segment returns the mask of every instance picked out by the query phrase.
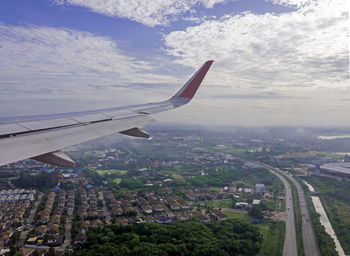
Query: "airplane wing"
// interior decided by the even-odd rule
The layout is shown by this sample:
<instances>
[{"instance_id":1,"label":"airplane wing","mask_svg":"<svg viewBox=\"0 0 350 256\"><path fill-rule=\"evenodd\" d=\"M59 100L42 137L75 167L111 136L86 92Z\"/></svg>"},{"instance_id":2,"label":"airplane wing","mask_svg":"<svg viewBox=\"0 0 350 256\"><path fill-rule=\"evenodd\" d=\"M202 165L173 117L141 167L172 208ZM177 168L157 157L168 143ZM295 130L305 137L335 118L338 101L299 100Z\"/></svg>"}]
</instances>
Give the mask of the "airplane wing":
<instances>
[{"instance_id":1,"label":"airplane wing","mask_svg":"<svg viewBox=\"0 0 350 256\"><path fill-rule=\"evenodd\" d=\"M201 67L175 95L166 101L161 102L138 105L119 107L99 110L58 114L34 116L2 118L0 120L0 166L29 158L55 165L70 167L74 166L75 162L62 152L61 149L77 144L115 133L120 133L131 136L149 138L148 134L138 128L154 120L151 116L153 114L177 108L187 103L192 99L213 62L211 60L204 63Z\"/></svg>"}]
</instances>

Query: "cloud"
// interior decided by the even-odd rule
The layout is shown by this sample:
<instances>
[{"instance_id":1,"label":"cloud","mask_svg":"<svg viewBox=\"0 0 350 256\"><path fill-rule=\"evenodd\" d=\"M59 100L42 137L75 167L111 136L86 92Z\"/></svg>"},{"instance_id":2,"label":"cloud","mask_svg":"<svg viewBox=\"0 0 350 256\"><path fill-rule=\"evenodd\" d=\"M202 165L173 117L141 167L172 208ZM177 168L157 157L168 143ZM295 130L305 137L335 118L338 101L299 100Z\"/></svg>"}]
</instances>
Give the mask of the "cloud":
<instances>
[{"instance_id":1,"label":"cloud","mask_svg":"<svg viewBox=\"0 0 350 256\"><path fill-rule=\"evenodd\" d=\"M283 5L288 6L292 6L299 7L313 4L318 1L316 0L265 0L265 1L274 3L275 4Z\"/></svg>"},{"instance_id":2,"label":"cloud","mask_svg":"<svg viewBox=\"0 0 350 256\"><path fill-rule=\"evenodd\" d=\"M135 103L145 103L151 100L164 99L173 93L173 86L178 83L179 77L171 71L170 64L175 70L180 69L165 58L157 56L151 56L144 58L130 55L119 48L116 42L107 37L96 36L90 33L71 29L33 26L18 26L8 25L0 22L0 97L1 107L0 114L11 114L14 109L27 110L24 106L29 99L37 99L38 103L44 99L65 99L67 103L74 100L79 107L79 101L85 101L81 106L86 106L93 101L100 104L89 108L90 109ZM61 100L62 106L52 106L53 111L67 111ZM43 108L36 112L48 112L50 107L46 105L47 109ZM146 86L153 83L154 87Z\"/></svg>"},{"instance_id":3,"label":"cloud","mask_svg":"<svg viewBox=\"0 0 350 256\"><path fill-rule=\"evenodd\" d=\"M208 81L212 84L218 84L233 87L254 87L259 86L264 88L286 90L292 89L311 90L318 88L344 89L349 88L349 48L348 13L343 10L348 1L342 0L325 0L313 1L291 0L277 0L273 3L297 6L295 10L291 12L279 14L266 13L260 15L248 12L237 15L227 15L217 20L208 20L197 26L189 27L182 31L174 31L164 36L165 49L166 53L177 58L179 63L190 66L195 66L207 59L214 59L213 71L208 75Z\"/></svg>"},{"instance_id":4,"label":"cloud","mask_svg":"<svg viewBox=\"0 0 350 256\"><path fill-rule=\"evenodd\" d=\"M152 27L158 25L168 25L172 20L176 20L178 15L191 11L195 5L201 4L206 8L212 8L215 4L224 2L228 0L184 0L180 1L166 0L149 1L139 0L63 0L53 0L53 2L59 5L74 5L89 8L91 11L99 13L103 15L115 17L126 18Z\"/></svg>"},{"instance_id":5,"label":"cloud","mask_svg":"<svg viewBox=\"0 0 350 256\"><path fill-rule=\"evenodd\" d=\"M281 94L276 92L257 92L248 94L247 93L243 94L231 94L217 95L213 95L212 98L225 99L233 99L252 100L264 100L269 99L267 100L282 99L294 99L295 97L288 95ZM301 99L300 96L299 99Z\"/></svg>"}]
</instances>

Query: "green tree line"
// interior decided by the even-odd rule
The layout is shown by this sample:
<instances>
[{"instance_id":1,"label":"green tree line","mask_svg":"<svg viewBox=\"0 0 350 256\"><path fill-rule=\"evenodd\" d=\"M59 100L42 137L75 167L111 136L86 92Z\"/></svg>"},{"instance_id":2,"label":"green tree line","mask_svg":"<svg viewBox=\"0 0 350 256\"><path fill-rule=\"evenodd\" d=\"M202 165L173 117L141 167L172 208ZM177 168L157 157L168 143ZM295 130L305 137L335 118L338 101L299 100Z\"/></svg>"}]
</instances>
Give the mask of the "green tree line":
<instances>
[{"instance_id":1,"label":"green tree line","mask_svg":"<svg viewBox=\"0 0 350 256\"><path fill-rule=\"evenodd\" d=\"M191 220L186 222L177 222L165 225L154 223L144 223L134 226L129 226L121 227L117 225L110 225L103 228L91 229L87 232L87 238L82 248L74 253L75 256L124 255L194 255L222 256L235 255L256 255L261 247L262 237L257 227L239 220L229 220L218 223L212 222L205 224L195 220Z\"/></svg>"}]
</instances>

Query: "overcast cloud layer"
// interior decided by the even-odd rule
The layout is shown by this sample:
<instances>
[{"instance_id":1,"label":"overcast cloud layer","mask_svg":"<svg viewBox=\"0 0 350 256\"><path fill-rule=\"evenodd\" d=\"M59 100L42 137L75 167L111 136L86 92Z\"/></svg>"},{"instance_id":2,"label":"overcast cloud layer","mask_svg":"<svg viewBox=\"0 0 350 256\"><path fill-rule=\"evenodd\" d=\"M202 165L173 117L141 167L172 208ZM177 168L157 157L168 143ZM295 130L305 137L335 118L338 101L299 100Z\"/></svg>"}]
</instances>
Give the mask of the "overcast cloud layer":
<instances>
[{"instance_id":1,"label":"overcast cloud layer","mask_svg":"<svg viewBox=\"0 0 350 256\"><path fill-rule=\"evenodd\" d=\"M175 92L204 61L211 59L215 61L193 103L181 109L160 115L159 120L200 124L243 125L350 125L344 114L350 107L349 62L349 40L347 0L267 0L267 2L290 7L290 12L257 14L252 12L234 13L211 19L198 19L196 8L199 4L206 9L230 2L221 0L148 1L76 0L56 0L51 2L55 8L74 6L86 7L89 12L95 12L110 17L128 19L141 23L147 27L162 26L169 28L174 20L188 19L188 13L199 23L181 30L175 29L161 36L162 47L157 49L153 53L125 50L115 38L73 28L57 26L22 24L10 25L0 21L0 115L60 112L107 107L165 99Z\"/></svg>"}]
</instances>

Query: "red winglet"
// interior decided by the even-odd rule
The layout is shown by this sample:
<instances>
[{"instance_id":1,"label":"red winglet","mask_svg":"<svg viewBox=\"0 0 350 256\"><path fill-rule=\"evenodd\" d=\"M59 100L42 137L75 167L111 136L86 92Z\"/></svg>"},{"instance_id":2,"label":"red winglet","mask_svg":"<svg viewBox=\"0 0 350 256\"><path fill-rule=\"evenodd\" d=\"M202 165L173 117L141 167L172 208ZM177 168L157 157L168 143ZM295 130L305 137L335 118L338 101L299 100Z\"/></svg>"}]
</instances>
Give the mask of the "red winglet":
<instances>
[{"instance_id":1,"label":"red winglet","mask_svg":"<svg viewBox=\"0 0 350 256\"><path fill-rule=\"evenodd\" d=\"M188 81L174 97L176 97L187 98L192 99L198 89L206 74L210 67L213 62L213 60L208 60L210 61L205 62L202 66Z\"/></svg>"}]
</instances>

